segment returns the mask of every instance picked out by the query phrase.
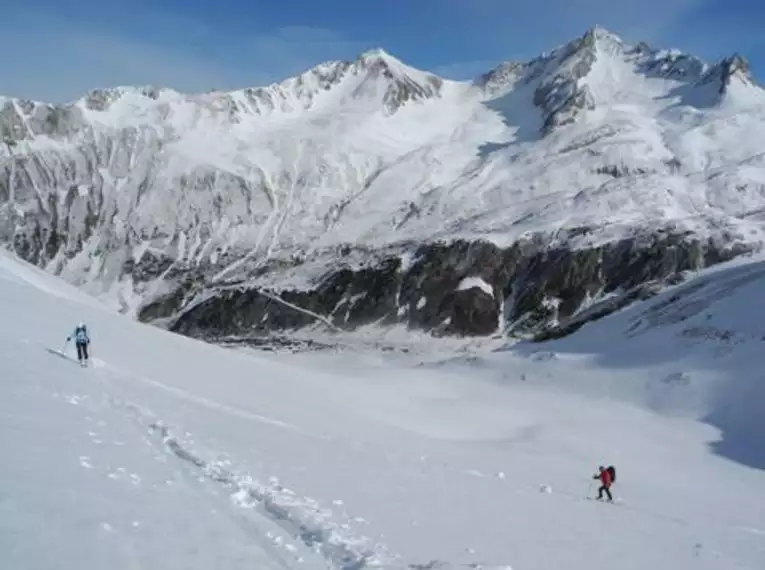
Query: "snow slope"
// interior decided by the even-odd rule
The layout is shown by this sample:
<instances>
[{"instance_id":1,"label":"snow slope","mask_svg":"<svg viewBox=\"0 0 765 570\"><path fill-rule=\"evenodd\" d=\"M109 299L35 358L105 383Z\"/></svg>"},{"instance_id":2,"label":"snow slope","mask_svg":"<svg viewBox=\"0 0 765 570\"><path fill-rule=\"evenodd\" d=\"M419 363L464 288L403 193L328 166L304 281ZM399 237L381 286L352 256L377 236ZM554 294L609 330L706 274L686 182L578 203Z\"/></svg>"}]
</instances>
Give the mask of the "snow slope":
<instances>
[{"instance_id":1,"label":"snow slope","mask_svg":"<svg viewBox=\"0 0 765 570\"><path fill-rule=\"evenodd\" d=\"M2 253L0 267L0 425L0 557L7 568L257 568L468 567L531 569L761 569L765 561L765 463L760 440L763 388L759 372L760 320L749 303L762 291L762 262L731 264L694 283L706 283L657 312L661 299L587 326L565 341L531 348L524 344L455 361L387 357L355 351L293 357L228 350L145 326L93 305L66 284ZM91 327L93 360L89 369L51 353L80 318ZM739 345L678 338L677 313L695 312L685 323L730 329L744 338ZM617 464L616 506L585 500L595 492L591 473L603 463ZM626 340L622 334L637 315L644 321Z\"/></svg>"},{"instance_id":2,"label":"snow slope","mask_svg":"<svg viewBox=\"0 0 765 570\"><path fill-rule=\"evenodd\" d=\"M405 243L457 238L488 239L504 246L537 231L554 235L575 228L590 227L577 244L600 243L639 231L670 227L750 242L760 242L765 171L762 147L765 136L765 92L751 77L744 61L736 56L711 65L684 53L628 44L604 29L594 28L578 39L528 62L509 62L473 81L455 83L410 67L380 49L367 52L352 62L328 62L278 84L228 93L182 94L169 89L126 87L94 91L65 107L8 99L0 111L0 130L16 143L2 153L5 176L0 177L0 235L28 259L132 310L145 298L173 263L182 270L200 266L220 279L241 277L277 259L337 259L336 248L346 244L373 249ZM149 261L152 255L161 260L150 272L125 269Z\"/></svg>"}]
</instances>

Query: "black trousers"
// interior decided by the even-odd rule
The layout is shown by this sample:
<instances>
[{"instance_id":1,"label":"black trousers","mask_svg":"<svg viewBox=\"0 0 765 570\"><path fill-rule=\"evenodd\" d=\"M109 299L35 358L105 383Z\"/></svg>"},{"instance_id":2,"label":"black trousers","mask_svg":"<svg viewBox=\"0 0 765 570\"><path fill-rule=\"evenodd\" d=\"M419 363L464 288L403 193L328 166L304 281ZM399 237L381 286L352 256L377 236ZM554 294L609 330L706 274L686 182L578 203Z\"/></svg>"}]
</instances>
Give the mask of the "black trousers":
<instances>
[{"instance_id":1,"label":"black trousers","mask_svg":"<svg viewBox=\"0 0 765 570\"><path fill-rule=\"evenodd\" d=\"M598 490L598 499L603 499L603 495L604 491L607 496L609 501L612 501L613 499L611 494L610 489L604 486L601 486Z\"/></svg>"},{"instance_id":2,"label":"black trousers","mask_svg":"<svg viewBox=\"0 0 765 570\"><path fill-rule=\"evenodd\" d=\"M88 343L82 343L78 342L76 344L78 360L88 359Z\"/></svg>"}]
</instances>

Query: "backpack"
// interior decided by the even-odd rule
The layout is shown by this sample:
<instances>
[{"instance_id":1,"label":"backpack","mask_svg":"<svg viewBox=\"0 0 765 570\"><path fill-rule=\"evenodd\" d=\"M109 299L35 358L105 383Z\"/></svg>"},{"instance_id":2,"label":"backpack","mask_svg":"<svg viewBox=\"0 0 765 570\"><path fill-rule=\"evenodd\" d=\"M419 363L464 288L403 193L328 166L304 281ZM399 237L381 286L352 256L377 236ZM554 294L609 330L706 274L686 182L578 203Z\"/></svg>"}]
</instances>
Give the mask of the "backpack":
<instances>
[{"instance_id":1,"label":"backpack","mask_svg":"<svg viewBox=\"0 0 765 570\"><path fill-rule=\"evenodd\" d=\"M611 481L613 484L616 480L616 475L615 468L614 466L610 466L608 467L607 468L607 472L608 471L611 477Z\"/></svg>"}]
</instances>

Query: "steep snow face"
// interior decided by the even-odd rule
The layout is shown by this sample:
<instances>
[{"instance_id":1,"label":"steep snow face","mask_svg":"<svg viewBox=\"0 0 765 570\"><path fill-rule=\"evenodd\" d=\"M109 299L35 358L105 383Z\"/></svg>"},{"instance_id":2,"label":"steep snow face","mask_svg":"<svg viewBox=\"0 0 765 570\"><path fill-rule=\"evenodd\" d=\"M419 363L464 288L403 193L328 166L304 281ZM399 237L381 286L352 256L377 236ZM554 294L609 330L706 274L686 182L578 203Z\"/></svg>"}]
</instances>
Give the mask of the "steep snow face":
<instances>
[{"instance_id":1,"label":"steep snow face","mask_svg":"<svg viewBox=\"0 0 765 570\"><path fill-rule=\"evenodd\" d=\"M9 144L3 150L0 183L0 238L29 260L108 297L128 311L159 290L156 277L196 267L221 278L239 278L272 264L317 257L345 244L374 249L395 244L457 238L485 238L504 246L535 232L554 235L565 229L586 228L579 245L616 239L641 228L672 228L754 242L761 240L761 225L752 217L762 208L765 185L761 148L765 135L765 92L750 78L744 61L735 56L712 67L682 53L629 45L607 30L594 28L578 39L532 61L505 64L472 82L451 82L410 67L380 49L367 52L352 62L329 62L278 84L228 93L182 94L169 89L130 87L93 91L74 103L60 107L6 98L0 111L0 128ZM136 267L149 267L151 275L136 274Z\"/></svg>"}]
</instances>

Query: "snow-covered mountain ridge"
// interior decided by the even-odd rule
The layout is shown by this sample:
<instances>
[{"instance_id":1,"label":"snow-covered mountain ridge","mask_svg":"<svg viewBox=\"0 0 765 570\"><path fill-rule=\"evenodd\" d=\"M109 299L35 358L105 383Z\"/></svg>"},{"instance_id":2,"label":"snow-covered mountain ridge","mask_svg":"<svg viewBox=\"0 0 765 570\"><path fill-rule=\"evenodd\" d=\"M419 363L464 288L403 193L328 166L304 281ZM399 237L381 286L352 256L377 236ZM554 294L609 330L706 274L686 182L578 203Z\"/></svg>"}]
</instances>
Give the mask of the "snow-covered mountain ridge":
<instances>
[{"instance_id":1,"label":"snow-covered mountain ridge","mask_svg":"<svg viewBox=\"0 0 765 570\"><path fill-rule=\"evenodd\" d=\"M408 66L380 49L366 52L352 62L328 62L281 83L255 89L187 95L168 89L125 87L93 91L71 104L60 106L3 98L0 127L7 142L0 179L0 238L24 258L112 300L143 318L171 318L177 330L204 335L210 314L222 314L214 328L217 334L305 325L314 318L259 294L264 286L296 305L345 326L375 322L399 322L449 332L486 334L522 322L554 324L603 296L669 277L759 247L763 237L760 215L765 207L765 90L752 78L744 59L736 55L712 65L680 52L629 44L598 26L571 42L529 62L504 64L471 82L450 81ZM465 279L480 278L486 286L464 287Z\"/></svg>"}]
</instances>

